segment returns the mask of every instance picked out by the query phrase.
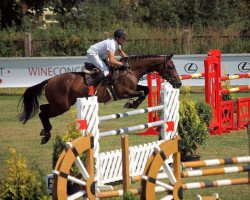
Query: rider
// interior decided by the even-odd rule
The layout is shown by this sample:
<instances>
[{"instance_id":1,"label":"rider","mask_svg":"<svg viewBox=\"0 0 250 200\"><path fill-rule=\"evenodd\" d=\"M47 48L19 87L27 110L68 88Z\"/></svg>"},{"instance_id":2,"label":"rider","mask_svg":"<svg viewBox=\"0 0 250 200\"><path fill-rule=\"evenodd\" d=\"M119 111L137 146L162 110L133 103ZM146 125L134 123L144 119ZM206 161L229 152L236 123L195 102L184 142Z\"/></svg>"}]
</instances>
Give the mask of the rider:
<instances>
[{"instance_id":1,"label":"rider","mask_svg":"<svg viewBox=\"0 0 250 200\"><path fill-rule=\"evenodd\" d=\"M122 29L117 29L114 33L114 37L112 38L107 39L93 45L87 50L87 54L88 60L98 68L101 72L95 78L92 84L95 88L109 73L109 70L107 66L104 61L107 60L108 65L112 67L128 66L127 65L127 63L123 63L116 60L115 55L117 51L121 57L126 57L126 56L125 52L121 49L121 45L126 41L127 37L126 32ZM85 87L84 89L84 93L87 94L89 93L89 87Z\"/></svg>"}]
</instances>

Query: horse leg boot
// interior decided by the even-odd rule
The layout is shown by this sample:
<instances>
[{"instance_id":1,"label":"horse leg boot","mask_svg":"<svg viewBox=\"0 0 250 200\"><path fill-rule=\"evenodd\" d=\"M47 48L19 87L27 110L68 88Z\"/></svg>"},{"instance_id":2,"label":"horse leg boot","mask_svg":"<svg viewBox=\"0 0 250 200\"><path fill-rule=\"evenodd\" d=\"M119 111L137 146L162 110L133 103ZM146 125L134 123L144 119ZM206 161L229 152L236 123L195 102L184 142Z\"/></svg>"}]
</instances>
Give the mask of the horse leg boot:
<instances>
[{"instance_id":1,"label":"horse leg boot","mask_svg":"<svg viewBox=\"0 0 250 200\"><path fill-rule=\"evenodd\" d=\"M138 85L136 91L130 91L131 93L130 98L131 97L138 97L138 99L136 100L130 99L124 106L124 108L131 108L135 109L139 107L139 106L145 99L149 92L149 90L147 86L144 86ZM132 93L133 92L133 95Z\"/></svg>"},{"instance_id":2,"label":"horse leg boot","mask_svg":"<svg viewBox=\"0 0 250 200\"><path fill-rule=\"evenodd\" d=\"M51 136L50 130L51 132L52 127L50 123L48 114L49 110L49 104L45 104L47 105L41 105L40 107L41 113L40 111L39 116L43 126L43 129L42 129L40 134L41 138L41 144L46 144L49 140Z\"/></svg>"},{"instance_id":3,"label":"horse leg boot","mask_svg":"<svg viewBox=\"0 0 250 200\"><path fill-rule=\"evenodd\" d=\"M101 72L97 74L94 79L92 83L91 84L92 86L97 87L102 81L105 77L103 73ZM88 96L89 92L89 86L86 86L84 89L84 94Z\"/></svg>"},{"instance_id":4,"label":"horse leg boot","mask_svg":"<svg viewBox=\"0 0 250 200\"><path fill-rule=\"evenodd\" d=\"M149 88L147 86L143 86L139 85L137 86L137 90L140 94L140 95L138 99L134 101L132 106L134 109L138 108L141 103L145 100L149 92Z\"/></svg>"}]
</instances>

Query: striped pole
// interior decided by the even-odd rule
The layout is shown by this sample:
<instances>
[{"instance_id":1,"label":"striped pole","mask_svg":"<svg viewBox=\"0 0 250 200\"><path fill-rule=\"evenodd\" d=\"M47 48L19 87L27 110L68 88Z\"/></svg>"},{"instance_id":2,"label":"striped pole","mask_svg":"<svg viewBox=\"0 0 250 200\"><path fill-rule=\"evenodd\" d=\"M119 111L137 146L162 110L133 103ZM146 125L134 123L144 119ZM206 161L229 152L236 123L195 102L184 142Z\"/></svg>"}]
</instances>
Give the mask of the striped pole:
<instances>
[{"instance_id":1,"label":"striped pole","mask_svg":"<svg viewBox=\"0 0 250 200\"><path fill-rule=\"evenodd\" d=\"M218 159L204 160L198 161L186 162L180 163L182 164L182 168L193 168L209 166L227 165L232 164L245 163L250 162L250 156L246 156L244 157L236 157L232 158Z\"/></svg>"},{"instance_id":2,"label":"striped pole","mask_svg":"<svg viewBox=\"0 0 250 200\"><path fill-rule=\"evenodd\" d=\"M159 121L150 123L140 124L142 125L133 126L125 128L103 132L99 134L100 138L102 137L114 135L117 135L129 132L140 130L152 127L163 126L161 125L165 124L165 122L161 120Z\"/></svg>"},{"instance_id":3,"label":"striped pole","mask_svg":"<svg viewBox=\"0 0 250 200\"><path fill-rule=\"evenodd\" d=\"M132 183L136 182L140 182L142 180L142 176L140 175L136 175L138 176L131 176L131 182L134 182ZM157 177L156 179L159 180L163 179L167 179L168 177L166 173L159 173L158 172Z\"/></svg>"},{"instance_id":4,"label":"striped pole","mask_svg":"<svg viewBox=\"0 0 250 200\"><path fill-rule=\"evenodd\" d=\"M160 106L151 107L143 109L136 110L122 113L113 114L99 117L100 122L109 120L114 119L116 119L130 116L140 114L156 111L162 110L164 109L164 105L160 105Z\"/></svg>"},{"instance_id":5,"label":"striped pole","mask_svg":"<svg viewBox=\"0 0 250 200\"><path fill-rule=\"evenodd\" d=\"M235 75L225 76L220 78L221 81L231 80L243 78L249 78L250 77L250 73L245 73L243 74L239 74Z\"/></svg>"},{"instance_id":6,"label":"striped pole","mask_svg":"<svg viewBox=\"0 0 250 200\"><path fill-rule=\"evenodd\" d=\"M195 78L204 77L205 75L204 71L203 73L192 74L188 75L180 75L180 79L183 80Z\"/></svg>"},{"instance_id":7,"label":"striped pole","mask_svg":"<svg viewBox=\"0 0 250 200\"><path fill-rule=\"evenodd\" d=\"M186 183L182 185L182 189L184 190L193 189L205 188L216 187L224 186L235 185L246 184L250 183L250 179L248 178L240 178L236 179L229 179L213 181L198 182L190 183Z\"/></svg>"},{"instance_id":8,"label":"striped pole","mask_svg":"<svg viewBox=\"0 0 250 200\"><path fill-rule=\"evenodd\" d=\"M192 177L203 176L215 175L224 174L232 173L245 172L249 172L250 170L250 166L235 166L231 167L217 168L209 169L195 170L182 172L181 175L182 178Z\"/></svg>"},{"instance_id":9,"label":"striped pole","mask_svg":"<svg viewBox=\"0 0 250 200\"><path fill-rule=\"evenodd\" d=\"M97 192L96 197L97 198L107 198L123 196L124 193L123 190L113 190L111 191L105 191ZM155 193L167 192L169 190L165 188L160 186L156 186L155 189ZM141 187L140 189L134 188L129 191L134 195L142 194L141 193ZM167 195L167 196L169 199L173 199L173 196L171 195Z\"/></svg>"},{"instance_id":10,"label":"striped pole","mask_svg":"<svg viewBox=\"0 0 250 200\"><path fill-rule=\"evenodd\" d=\"M223 89L220 91L221 93L222 94L235 92L239 91L250 90L250 85L243 85L245 86L241 86L233 88L227 89Z\"/></svg>"}]
</instances>

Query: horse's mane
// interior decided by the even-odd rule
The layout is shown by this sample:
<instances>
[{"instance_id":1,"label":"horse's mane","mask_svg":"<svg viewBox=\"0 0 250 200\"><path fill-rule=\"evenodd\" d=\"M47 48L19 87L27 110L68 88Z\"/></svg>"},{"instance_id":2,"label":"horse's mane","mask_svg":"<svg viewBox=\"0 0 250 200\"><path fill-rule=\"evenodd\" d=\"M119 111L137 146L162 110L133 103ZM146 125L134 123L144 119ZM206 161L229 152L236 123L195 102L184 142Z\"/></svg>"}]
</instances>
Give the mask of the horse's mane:
<instances>
[{"instance_id":1,"label":"horse's mane","mask_svg":"<svg viewBox=\"0 0 250 200\"><path fill-rule=\"evenodd\" d=\"M124 57L119 60L125 62L138 60L147 58L151 58L162 57L161 55L137 55L135 56Z\"/></svg>"}]
</instances>

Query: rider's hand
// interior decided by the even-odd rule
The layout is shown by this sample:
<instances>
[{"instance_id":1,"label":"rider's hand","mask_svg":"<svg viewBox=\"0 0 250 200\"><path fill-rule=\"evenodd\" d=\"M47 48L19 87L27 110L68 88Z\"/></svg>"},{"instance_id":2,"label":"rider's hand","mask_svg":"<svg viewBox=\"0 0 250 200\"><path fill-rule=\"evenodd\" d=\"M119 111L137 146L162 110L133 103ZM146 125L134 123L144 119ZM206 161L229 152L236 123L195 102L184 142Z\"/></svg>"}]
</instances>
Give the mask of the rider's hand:
<instances>
[{"instance_id":1,"label":"rider's hand","mask_svg":"<svg viewBox=\"0 0 250 200\"><path fill-rule=\"evenodd\" d=\"M124 67L129 68L129 66L128 62L123 62L122 65Z\"/></svg>"}]
</instances>

